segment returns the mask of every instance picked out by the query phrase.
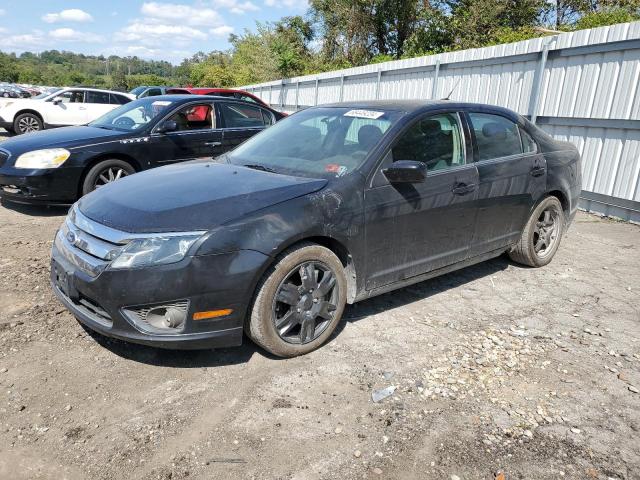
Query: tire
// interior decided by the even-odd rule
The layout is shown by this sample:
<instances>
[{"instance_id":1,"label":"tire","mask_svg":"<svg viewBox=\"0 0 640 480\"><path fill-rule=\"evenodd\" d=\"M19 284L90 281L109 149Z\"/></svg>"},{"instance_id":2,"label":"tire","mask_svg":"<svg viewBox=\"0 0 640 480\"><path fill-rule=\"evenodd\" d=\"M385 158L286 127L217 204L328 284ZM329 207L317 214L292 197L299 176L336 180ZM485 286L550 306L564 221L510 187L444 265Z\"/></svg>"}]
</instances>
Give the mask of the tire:
<instances>
[{"instance_id":1,"label":"tire","mask_svg":"<svg viewBox=\"0 0 640 480\"><path fill-rule=\"evenodd\" d=\"M20 135L21 134L29 133L37 131L40 131L44 129L44 125L42 120L39 116L32 113L24 113L17 116L14 120L13 128L16 134Z\"/></svg>"},{"instance_id":2,"label":"tire","mask_svg":"<svg viewBox=\"0 0 640 480\"><path fill-rule=\"evenodd\" d=\"M560 202L556 197L550 196L544 199L533 211L525 226L518 242L509 253L510 258L515 262L532 267L541 267L550 263L559 247L565 226L564 213Z\"/></svg>"},{"instance_id":3,"label":"tire","mask_svg":"<svg viewBox=\"0 0 640 480\"><path fill-rule=\"evenodd\" d=\"M109 159L101 161L92 167L87 173L84 179L81 192L83 196L106 184L135 173L134 167L126 161L115 159Z\"/></svg>"},{"instance_id":4,"label":"tire","mask_svg":"<svg viewBox=\"0 0 640 480\"><path fill-rule=\"evenodd\" d=\"M306 354L316 349L326 342L340 322L346 304L347 282L342 263L332 251L317 244L303 243L284 251L259 282L254 300L245 325L245 332L254 342L269 352L280 357L293 357ZM311 275L302 276L302 270L309 273L314 272L316 278L309 280ZM286 302L278 301L285 298Z\"/></svg>"}]
</instances>

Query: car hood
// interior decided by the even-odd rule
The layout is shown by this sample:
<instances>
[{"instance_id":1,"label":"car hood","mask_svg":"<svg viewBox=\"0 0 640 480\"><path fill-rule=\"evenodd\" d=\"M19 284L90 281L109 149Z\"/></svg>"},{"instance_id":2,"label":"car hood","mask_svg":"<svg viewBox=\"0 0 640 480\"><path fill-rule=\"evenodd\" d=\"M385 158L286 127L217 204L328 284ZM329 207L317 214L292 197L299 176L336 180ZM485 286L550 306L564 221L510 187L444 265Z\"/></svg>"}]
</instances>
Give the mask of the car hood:
<instances>
[{"instance_id":1,"label":"car hood","mask_svg":"<svg viewBox=\"0 0 640 480\"><path fill-rule=\"evenodd\" d=\"M196 161L167 166L133 175L101 188L82 198L78 204L80 211L92 220L115 229L132 233L147 233L209 230L258 210L319 190L328 182L323 179L302 178L265 172L244 167L205 161Z\"/></svg>"},{"instance_id":2,"label":"car hood","mask_svg":"<svg viewBox=\"0 0 640 480\"><path fill-rule=\"evenodd\" d=\"M61 147L70 149L80 147L86 147L92 144L115 140L126 136L124 132L93 127L87 126L74 126L46 130L13 137L1 143L0 148L4 149L16 155L29 151L50 148L56 148Z\"/></svg>"}]
</instances>

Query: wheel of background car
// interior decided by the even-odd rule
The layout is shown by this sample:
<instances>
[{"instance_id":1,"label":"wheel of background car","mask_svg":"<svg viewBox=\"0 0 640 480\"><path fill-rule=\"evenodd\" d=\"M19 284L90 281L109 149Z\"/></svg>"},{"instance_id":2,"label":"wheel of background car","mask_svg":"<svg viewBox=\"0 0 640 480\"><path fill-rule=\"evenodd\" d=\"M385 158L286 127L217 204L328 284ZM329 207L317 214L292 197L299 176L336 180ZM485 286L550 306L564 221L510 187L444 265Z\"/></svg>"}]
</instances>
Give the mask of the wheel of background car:
<instances>
[{"instance_id":1,"label":"wheel of background car","mask_svg":"<svg viewBox=\"0 0 640 480\"><path fill-rule=\"evenodd\" d=\"M93 166L88 172L84 180L82 187L82 195L85 195L100 187L118 180L124 177L135 173L135 169L126 161L115 159L104 160Z\"/></svg>"},{"instance_id":2,"label":"wheel of background car","mask_svg":"<svg viewBox=\"0 0 640 480\"><path fill-rule=\"evenodd\" d=\"M522 233L520 240L509 253L511 259L522 264L533 267L541 267L547 265L551 261L558 249L564 231L565 221L562 205L556 197L551 196L545 198L533 211Z\"/></svg>"},{"instance_id":3,"label":"wheel of background car","mask_svg":"<svg viewBox=\"0 0 640 480\"><path fill-rule=\"evenodd\" d=\"M337 256L327 248L311 243L304 243L286 250L265 274L259 284L250 315L245 326L245 331L252 340L266 350L280 357L292 357L308 353L321 346L327 340L341 320L346 301L347 284L343 266Z\"/></svg>"},{"instance_id":4,"label":"wheel of background car","mask_svg":"<svg viewBox=\"0 0 640 480\"><path fill-rule=\"evenodd\" d=\"M135 121L132 119L128 117L122 117L118 119L113 123L117 126L130 129L134 126L135 126Z\"/></svg>"},{"instance_id":5,"label":"wheel of background car","mask_svg":"<svg viewBox=\"0 0 640 480\"><path fill-rule=\"evenodd\" d=\"M37 115L30 113L24 113L17 116L14 121L14 129L17 134L22 134L29 133L42 130L44 126L42 120Z\"/></svg>"}]
</instances>

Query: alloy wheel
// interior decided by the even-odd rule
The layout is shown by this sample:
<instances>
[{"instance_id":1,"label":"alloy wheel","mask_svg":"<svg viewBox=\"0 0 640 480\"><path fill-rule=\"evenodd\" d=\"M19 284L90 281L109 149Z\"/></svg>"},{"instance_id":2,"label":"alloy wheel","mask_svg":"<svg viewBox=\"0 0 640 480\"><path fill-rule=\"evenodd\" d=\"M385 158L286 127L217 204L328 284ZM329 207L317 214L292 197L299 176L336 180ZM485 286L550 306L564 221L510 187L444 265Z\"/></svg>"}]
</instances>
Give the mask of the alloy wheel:
<instances>
[{"instance_id":1,"label":"alloy wheel","mask_svg":"<svg viewBox=\"0 0 640 480\"><path fill-rule=\"evenodd\" d=\"M28 133L38 131L40 130L40 126L38 120L30 116L26 116L23 118L19 119L18 123L18 127L21 133Z\"/></svg>"},{"instance_id":2,"label":"alloy wheel","mask_svg":"<svg viewBox=\"0 0 640 480\"><path fill-rule=\"evenodd\" d=\"M559 212L555 206L552 206L542 211L536 222L533 237L533 244L535 253L539 258L543 258L553 251L555 244L558 240L558 234L560 230L559 220L560 218Z\"/></svg>"},{"instance_id":3,"label":"alloy wheel","mask_svg":"<svg viewBox=\"0 0 640 480\"><path fill-rule=\"evenodd\" d=\"M320 262L310 261L302 264L292 270L279 285L274 299L272 317L276 331L280 338L288 343L299 344L306 344L318 338L329 325L334 318L334 313L337 309L339 292L336 283L336 276L329 267Z\"/></svg>"},{"instance_id":4,"label":"alloy wheel","mask_svg":"<svg viewBox=\"0 0 640 480\"><path fill-rule=\"evenodd\" d=\"M128 175L127 171L120 167L109 167L104 170L97 176L94 184L94 188L96 189L107 184L115 181Z\"/></svg>"}]
</instances>

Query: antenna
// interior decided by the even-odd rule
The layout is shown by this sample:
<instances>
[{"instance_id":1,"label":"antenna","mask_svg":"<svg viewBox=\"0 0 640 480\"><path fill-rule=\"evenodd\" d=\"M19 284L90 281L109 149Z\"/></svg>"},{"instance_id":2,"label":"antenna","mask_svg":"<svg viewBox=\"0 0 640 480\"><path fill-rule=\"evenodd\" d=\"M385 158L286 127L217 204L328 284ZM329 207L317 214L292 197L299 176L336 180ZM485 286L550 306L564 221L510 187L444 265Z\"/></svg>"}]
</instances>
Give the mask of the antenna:
<instances>
[{"instance_id":1,"label":"antenna","mask_svg":"<svg viewBox=\"0 0 640 480\"><path fill-rule=\"evenodd\" d=\"M441 100L450 100L450 96L451 96L458 86L460 82L460 77L448 95L444 98Z\"/></svg>"}]
</instances>

